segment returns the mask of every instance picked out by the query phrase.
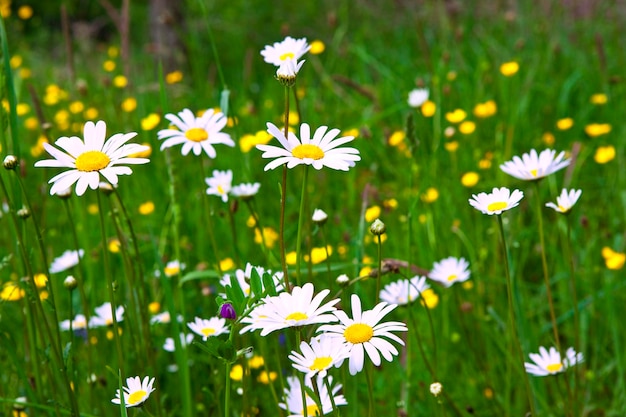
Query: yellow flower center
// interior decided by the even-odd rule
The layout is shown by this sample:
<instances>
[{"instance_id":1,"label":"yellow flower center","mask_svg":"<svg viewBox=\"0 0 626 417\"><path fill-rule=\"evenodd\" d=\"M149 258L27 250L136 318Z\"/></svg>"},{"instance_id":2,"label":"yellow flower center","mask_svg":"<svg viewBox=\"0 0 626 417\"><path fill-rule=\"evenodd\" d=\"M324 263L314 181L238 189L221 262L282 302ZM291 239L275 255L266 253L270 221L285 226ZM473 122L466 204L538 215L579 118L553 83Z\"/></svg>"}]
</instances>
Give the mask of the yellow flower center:
<instances>
[{"instance_id":1,"label":"yellow flower center","mask_svg":"<svg viewBox=\"0 0 626 417\"><path fill-rule=\"evenodd\" d=\"M293 53L291 52L287 52L281 55L280 55L279 59L282 61L284 61L288 59L293 59L295 57Z\"/></svg>"},{"instance_id":2,"label":"yellow flower center","mask_svg":"<svg viewBox=\"0 0 626 417\"><path fill-rule=\"evenodd\" d=\"M221 195L225 194L225 192L224 188L220 185L218 185L217 188L218 193Z\"/></svg>"},{"instance_id":3,"label":"yellow flower center","mask_svg":"<svg viewBox=\"0 0 626 417\"><path fill-rule=\"evenodd\" d=\"M565 213L569 210L561 205L558 205L558 208L560 212Z\"/></svg>"},{"instance_id":4,"label":"yellow flower center","mask_svg":"<svg viewBox=\"0 0 626 417\"><path fill-rule=\"evenodd\" d=\"M164 272L167 277L172 276L178 274L180 270L180 267L178 266L171 266L167 267L167 265L164 269Z\"/></svg>"},{"instance_id":5,"label":"yellow flower center","mask_svg":"<svg viewBox=\"0 0 626 417\"><path fill-rule=\"evenodd\" d=\"M126 402L128 405L132 405L136 404L142 400L147 394L147 392L143 390L138 390L129 395L129 396Z\"/></svg>"},{"instance_id":6,"label":"yellow flower center","mask_svg":"<svg viewBox=\"0 0 626 417\"><path fill-rule=\"evenodd\" d=\"M496 211L505 209L507 207L507 203L505 202L495 202L488 205L487 208L488 211Z\"/></svg>"},{"instance_id":7,"label":"yellow flower center","mask_svg":"<svg viewBox=\"0 0 626 417\"><path fill-rule=\"evenodd\" d=\"M110 162L110 158L104 153L100 151L92 150L83 153L77 157L75 161L76 169L83 172L87 172L98 171L107 167Z\"/></svg>"},{"instance_id":8,"label":"yellow flower center","mask_svg":"<svg viewBox=\"0 0 626 417\"><path fill-rule=\"evenodd\" d=\"M550 372L558 372L562 369L563 365L560 363L554 363L556 364L551 364L547 366L546 365L546 370L548 370Z\"/></svg>"},{"instance_id":9,"label":"yellow flower center","mask_svg":"<svg viewBox=\"0 0 626 417\"><path fill-rule=\"evenodd\" d=\"M316 160L322 159L324 157L324 153L321 148L315 145L309 144L303 144L295 147L292 151L293 156L299 159L303 159L308 158Z\"/></svg>"},{"instance_id":10,"label":"yellow flower center","mask_svg":"<svg viewBox=\"0 0 626 417\"><path fill-rule=\"evenodd\" d=\"M316 416L320 415L320 412L316 404L311 404L313 405L308 405L306 408L306 415L311 416ZM302 415L304 415L304 408L301 412Z\"/></svg>"},{"instance_id":11,"label":"yellow flower center","mask_svg":"<svg viewBox=\"0 0 626 417\"><path fill-rule=\"evenodd\" d=\"M344 332L344 336L347 341L354 344L363 343L369 341L373 336L373 328L366 324L359 323L355 323L347 328Z\"/></svg>"},{"instance_id":12,"label":"yellow flower center","mask_svg":"<svg viewBox=\"0 0 626 417\"><path fill-rule=\"evenodd\" d=\"M295 312L290 314L286 317L286 320L290 320L299 321L307 319L309 317L304 313L299 312Z\"/></svg>"},{"instance_id":13,"label":"yellow flower center","mask_svg":"<svg viewBox=\"0 0 626 417\"><path fill-rule=\"evenodd\" d=\"M309 368L311 370L319 371L328 368L333 359L329 356L326 357L317 357Z\"/></svg>"},{"instance_id":14,"label":"yellow flower center","mask_svg":"<svg viewBox=\"0 0 626 417\"><path fill-rule=\"evenodd\" d=\"M532 169L531 171L530 169L530 174L534 177L536 177L538 173L538 170L536 169Z\"/></svg>"},{"instance_id":15,"label":"yellow flower center","mask_svg":"<svg viewBox=\"0 0 626 417\"><path fill-rule=\"evenodd\" d=\"M206 338L206 336L210 336L214 334L215 333L215 329L211 328L203 328L202 330L201 328L201 332Z\"/></svg>"},{"instance_id":16,"label":"yellow flower center","mask_svg":"<svg viewBox=\"0 0 626 417\"><path fill-rule=\"evenodd\" d=\"M200 142L204 141L208 139L208 133L205 129L199 128L191 128L185 132L185 137L189 140L195 142Z\"/></svg>"},{"instance_id":17,"label":"yellow flower center","mask_svg":"<svg viewBox=\"0 0 626 417\"><path fill-rule=\"evenodd\" d=\"M447 277L447 281L450 282L451 282L457 279L457 275L453 274Z\"/></svg>"}]
</instances>

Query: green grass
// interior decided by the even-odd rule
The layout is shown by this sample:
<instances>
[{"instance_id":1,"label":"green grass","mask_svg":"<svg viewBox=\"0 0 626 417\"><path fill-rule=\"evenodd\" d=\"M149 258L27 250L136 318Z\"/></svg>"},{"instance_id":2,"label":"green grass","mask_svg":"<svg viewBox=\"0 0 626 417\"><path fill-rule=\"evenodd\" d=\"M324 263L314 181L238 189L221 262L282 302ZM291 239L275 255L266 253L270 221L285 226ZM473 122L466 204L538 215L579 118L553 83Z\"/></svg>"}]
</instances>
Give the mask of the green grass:
<instances>
[{"instance_id":1,"label":"green grass","mask_svg":"<svg viewBox=\"0 0 626 417\"><path fill-rule=\"evenodd\" d=\"M520 366L511 344L504 265L497 221L469 207L470 195L504 186L525 191L520 205L503 215L511 266L518 329L525 360L541 346L554 346L541 259L536 202L555 201L562 187L583 189L582 197L567 218L543 207L546 258L562 348L575 345L574 309L569 286L573 263L580 321L580 347L586 361L557 376L530 378L535 407L540 416L574 415L566 385L573 391L578 374L578 416L622 416L626 411L626 342L620 318L625 306L623 271L607 269L601 250L606 247L623 254L625 246L626 180L622 166L626 141L622 33L626 12L618 2L592 2L587 10L549 1L522 2L510 10L502 5L431 2L267 2L247 4L185 2L180 20L172 21L181 40L175 67L184 74L181 83L165 84L149 47L146 4L131 5L131 50L129 86L117 89L110 82L123 71L123 61L106 53L121 43L112 25L106 39L73 39L77 80L70 80L57 9L47 4L25 22L16 16L18 3L4 22L1 127L2 158L13 153L21 159L17 171L2 170L3 201L10 205L0 219L0 282L17 282L26 293L19 301L0 300L0 361L0 410L11 414L15 397L26 396L28 415L68 415L72 408L56 348L74 384L78 410L84 415L113 416L121 410L111 403L118 385L116 344L103 328L89 330L94 344L64 330L55 344L57 321L85 311L80 293L63 287L65 276L83 277L89 310L109 300L106 269L116 284L115 300L126 307L121 339L124 376L154 376L156 389L140 411L154 415L224 415L225 361L194 345L178 356L161 349L165 338L176 334L173 324L142 325L150 301L183 315L180 331L196 316L207 318L217 315L218 261L231 257L241 269L248 263L281 270L278 242L265 254L247 223L250 213L243 201L225 203L205 193L205 178L215 169L233 169L234 183L261 182L261 190L252 203L263 226L279 230L281 168L265 172L261 153L216 145L217 159L180 154L180 147L161 152L157 132L168 127L163 114L218 107L225 84L230 91L229 112L237 124L224 130L236 141L283 121L284 90L258 52L288 35L323 41L327 49L320 55L308 54L297 81L302 122L359 131L354 143L363 158L348 172L310 169L302 233L303 251L325 245L321 232L308 220L316 207L330 214L323 235L332 248L330 281L325 264L302 265L302 281L313 281L317 291L329 287L333 295L342 288L333 281L342 272L356 279L365 255L376 269L378 252L362 210L378 204L387 231L381 257L408 261L427 270L447 256L465 257L470 263L472 288L458 284L448 288L430 282L440 301L429 313L417 303L396 309L388 319L407 322L406 346L392 362L372 369L375 414L396 415L402 406L411 415L522 415L529 410ZM64 200L49 195L48 180L60 170L32 167L48 154L31 155L39 137L81 136L86 112L70 113L74 101L97 110L96 120L107 121L107 134L136 131L134 142L151 145L150 164L133 166L133 175L119 177L118 197L101 195L106 239L101 235L96 191ZM233 415L287 415L276 407L287 377L295 374L287 355L296 348L296 334L285 330L284 335L233 334L234 350L251 347L265 359L264 369L253 369L240 381L232 381ZM574 155L573 165L544 179L537 188L508 176L497 167L513 156L550 147ZM78 268L50 276L48 292L55 296L40 304L25 276L46 272L50 261L75 246L72 227L86 255ZM349 405L340 408L342 416L360 416L370 412L366 372L350 377L346 365L330 372L341 383ZM289 170L286 193L286 252L295 251L303 169ZM343 290L341 306L349 313L350 293L360 294L365 310L375 306L375 279L364 279ZM406 104L408 92L419 84L428 89L438 111L431 118ZM164 265L177 257L186 267L182 274L207 270L199 279L163 278ZM74 19L108 18L95 1L82 10L72 3L67 8ZM477 129L465 135L444 114L462 108ZM418 347L419 342L445 393L435 399L428 390L433 379ZM483 120L471 114L476 103L496 102L497 114ZM56 84L67 93L57 104L45 104L47 86ZM610 133L590 138L584 128L593 123L610 123ZM594 161L598 147L614 147L615 158L603 165ZM141 120L152 112L162 116L157 127L142 131ZM499 73L501 63L518 61L520 71L508 78ZM405 151L387 142L396 131L406 132ZM471 170L481 176L476 186L464 187L460 177ZM278 372L272 386L256 379L263 370ZM119 106L129 96L138 100L136 109L128 113ZM112 238L122 241L121 252L104 254ZM25 220L13 215L29 202L33 216ZM422 197L431 186L439 192L437 200L428 204ZM605 105L591 104L590 97L601 92L609 98ZM574 123L569 130L558 130L557 121L568 116ZM405 270L383 276L383 285L401 278ZM154 202L153 214L139 214L140 204ZM29 104L25 114L15 114L12 93L18 104ZM18 55L23 61L9 73L7 64ZM107 58L117 63L112 73L102 69ZM567 222L571 228L571 258L567 249ZM67 124L58 117L64 109L70 112ZM554 144L543 141L546 132L554 134ZM456 128L451 138L443 134L450 125ZM43 253L38 243L37 230L41 230ZM41 115L51 126L42 130ZM137 237L134 248L129 223ZM29 129L28 118L39 120Z\"/></svg>"}]
</instances>

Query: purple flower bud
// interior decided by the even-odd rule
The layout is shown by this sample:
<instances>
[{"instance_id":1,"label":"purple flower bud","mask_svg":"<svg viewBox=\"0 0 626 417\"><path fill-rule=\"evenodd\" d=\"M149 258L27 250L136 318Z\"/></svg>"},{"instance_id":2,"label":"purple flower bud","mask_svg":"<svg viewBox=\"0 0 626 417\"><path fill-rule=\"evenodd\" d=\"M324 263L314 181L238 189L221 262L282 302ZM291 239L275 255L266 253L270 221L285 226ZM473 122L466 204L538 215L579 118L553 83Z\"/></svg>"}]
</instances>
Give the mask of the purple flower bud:
<instances>
[{"instance_id":1,"label":"purple flower bud","mask_svg":"<svg viewBox=\"0 0 626 417\"><path fill-rule=\"evenodd\" d=\"M226 319L231 320L235 320L237 316L234 307L229 303L224 303L220 308L220 317Z\"/></svg>"}]
</instances>

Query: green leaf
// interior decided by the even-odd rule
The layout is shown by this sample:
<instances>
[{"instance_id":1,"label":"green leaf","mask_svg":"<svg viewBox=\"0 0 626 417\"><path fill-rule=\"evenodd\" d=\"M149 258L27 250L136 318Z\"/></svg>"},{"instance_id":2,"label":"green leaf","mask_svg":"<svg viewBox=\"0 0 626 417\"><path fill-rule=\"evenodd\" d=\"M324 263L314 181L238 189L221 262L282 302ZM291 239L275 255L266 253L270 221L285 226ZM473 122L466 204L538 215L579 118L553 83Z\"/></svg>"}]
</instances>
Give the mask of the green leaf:
<instances>
[{"instance_id":1,"label":"green leaf","mask_svg":"<svg viewBox=\"0 0 626 417\"><path fill-rule=\"evenodd\" d=\"M221 275L217 271L213 270L205 270L201 271L192 271L184 275L179 282L179 286L181 286L185 283L189 281L197 280L202 279L212 279L217 278L221 279Z\"/></svg>"}]
</instances>

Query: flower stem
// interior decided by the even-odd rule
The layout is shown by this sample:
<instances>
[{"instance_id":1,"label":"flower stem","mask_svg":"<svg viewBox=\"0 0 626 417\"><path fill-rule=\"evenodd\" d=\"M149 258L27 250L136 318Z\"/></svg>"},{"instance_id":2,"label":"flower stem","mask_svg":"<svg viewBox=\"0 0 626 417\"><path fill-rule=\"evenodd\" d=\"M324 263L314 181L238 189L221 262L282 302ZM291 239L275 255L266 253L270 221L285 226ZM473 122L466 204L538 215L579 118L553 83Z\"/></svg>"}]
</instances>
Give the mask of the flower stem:
<instances>
[{"instance_id":1,"label":"flower stem","mask_svg":"<svg viewBox=\"0 0 626 417\"><path fill-rule=\"evenodd\" d=\"M291 285L290 287L286 259L286 254L284 230L285 226L285 217L287 184L287 169L286 165L283 165L281 188L281 208L280 215L279 234L281 257L281 266L282 266L285 288L288 293L291 293ZM285 120L284 127L284 132L285 138L288 138L289 114L289 87L285 86L284 93L285 91L285 109L284 116Z\"/></svg>"},{"instance_id":2,"label":"flower stem","mask_svg":"<svg viewBox=\"0 0 626 417\"><path fill-rule=\"evenodd\" d=\"M377 271L376 292L376 304L380 303L379 302L380 292L382 273L382 244L381 235L377 233L378 253L378 267Z\"/></svg>"},{"instance_id":3,"label":"flower stem","mask_svg":"<svg viewBox=\"0 0 626 417\"><path fill-rule=\"evenodd\" d=\"M372 417L374 412L374 404L373 387L371 366L373 366L369 363L366 363L365 366L366 375L368 390L368 398L369 396L368 405L368 417Z\"/></svg>"},{"instance_id":4,"label":"flower stem","mask_svg":"<svg viewBox=\"0 0 626 417\"><path fill-rule=\"evenodd\" d=\"M304 169L303 182L302 184L300 206L299 211L298 226L296 244L296 281L298 285L301 285L302 280L301 277L301 244L303 224L304 215L304 211L306 196L306 191L308 183L308 175L309 169L305 164Z\"/></svg>"},{"instance_id":5,"label":"flower stem","mask_svg":"<svg viewBox=\"0 0 626 417\"><path fill-rule=\"evenodd\" d=\"M570 288L573 305L574 319L574 331L575 337L574 348L577 353L580 352L580 325L579 308L577 296L575 268L571 245L571 225L568 217L566 218L567 228L567 237L565 243L565 251L566 257L569 261L570 273ZM579 379L579 367L576 367L574 374L574 389L572 406L573 410L573 415L578 416L578 393L580 380Z\"/></svg>"}]
</instances>

